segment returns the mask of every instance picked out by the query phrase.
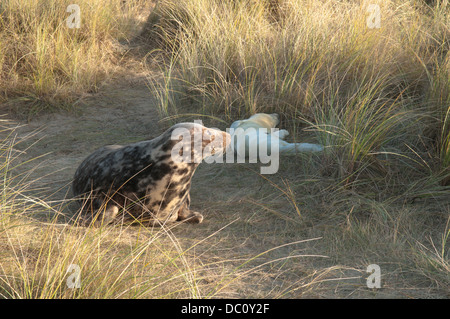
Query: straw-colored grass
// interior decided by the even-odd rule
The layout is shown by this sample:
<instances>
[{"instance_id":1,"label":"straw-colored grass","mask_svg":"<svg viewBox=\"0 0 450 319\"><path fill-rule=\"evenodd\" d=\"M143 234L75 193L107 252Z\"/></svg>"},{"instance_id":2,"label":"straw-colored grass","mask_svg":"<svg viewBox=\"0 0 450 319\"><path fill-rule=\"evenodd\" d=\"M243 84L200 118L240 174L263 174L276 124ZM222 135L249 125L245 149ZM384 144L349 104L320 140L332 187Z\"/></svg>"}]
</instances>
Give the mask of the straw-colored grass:
<instances>
[{"instance_id":1,"label":"straw-colored grass","mask_svg":"<svg viewBox=\"0 0 450 319\"><path fill-rule=\"evenodd\" d=\"M162 115L178 114L180 105L190 103L196 112L218 116L228 121L242 118L258 112L276 112L283 115L282 124L296 135L305 124L316 129L315 138L329 149L326 156L338 166L338 175L348 183L369 166L381 164L381 156L405 155L404 146L418 147L417 136L427 140L425 149L422 144L420 151L433 153L442 165L434 167L443 177L443 184L448 184L448 111L450 103L449 86L449 61L450 16L446 0L431 8L420 1L317 1L313 0L245 1L184 1L163 1L154 13L150 36L159 40L161 47L169 56L164 68L164 85L157 89ZM367 21L370 17L369 4L379 4L381 16L380 28L371 28Z\"/></svg>"},{"instance_id":2,"label":"straw-colored grass","mask_svg":"<svg viewBox=\"0 0 450 319\"><path fill-rule=\"evenodd\" d=\"M28 1L18 0L5 0L0 3L0 102L8 101L12 105L23 103L34 112L51 107L69 106L85 93L96 92L101 85L119 71L121 56L117 51L119 41L125 41L134 36L138 25L138 18L146 3L141 0L133 0L124 2L99 0L76 2L80 9L80 28L72 27L66 21L75 22L71 17L72 11L67 12L68 7L74 1L32 0Z\"/></svg>"},{"instance_id":3,"label":"straw-colored grass","mask_svg":"<svg viewBox=\"0 0 450 319\"><path fill-rule=\"evenodd\" d=\"M159 1L140 37L152 48L145 61L160 68L160 77L149 71L151 93L156 97L161 116L181 120L186 113L199 115L209 124L228 126L231 122L258 112L279 112L282 126L290 131L290 140L319 142L326 146L322 154L298 154L288 159L282 158L278 175L260 177L251 165L199 166L191 193L200 209L209 211L208 222L195 228L187 225L171 228L152 228L124 226L78 227L61 214L66 201L57 205L29 195L34 183L23 169L13 134L2 132L5 137L0 146L0 298L105 298L324 297L378 297L444 297L449 295L450 115L450 11L446 0L429 5L420 0L398 1L245 0L225 1L187 0ZM81 29L66 28L68 1L7 0L0 3L0 100L12 106L24 102L33 112L48 106L66 107L88 92L94 92L127 63L127 57L116 51L116 41L129 40L139 30L134 16L141 13L146 1L77 1L82 13ZM374 263L381 265L383 289L368 291L363 278L366 265ZM378 4L381 11L380 29L368 27L368 4ZM81 276L80 288L72 289L66 283L79 269Z\"/></svg>"},{"instance_id":4,"label":"straw-colored grass","mask_svg":"<svg viewBox=\"0 0 450 319\"><path fill-rule=\"evenodd\" d=\"M218 259L204 256L204 251L224 249L214 244L215 238L235 222L225 223L218 229L184 240L179 238L178 227L188 227L184 224L156 227L148 227L140 225L99 226L80 226L75 217L62 213L65 205L70 205L70 198L55 202L32 196L35 181L29 179L28 172L21 170L23 152L18 150L14 129L6 120L1 132L7 134L0 144L0 298L28 299L98 298L213 298L233 296L242 284L242 280L276 263L283 263L293 259L316 257L321 258L326 256L311 254L293 254L264 258L273 252L288 247L302 244L318 238L293 241L241 256L231 256ZM313 273L301 282L308 287L313 286L317 276Z\"/></svg>"},{"instance_id":5,"label":"straw-colored grass","mask_svg":"<svg viewBox=\"0 0 450 319\"><path fill-rule=\"evenodd\" d=\"M382 260L396 260L401 265L410 265L413 273L424 275L441 288L448 284L448 228L443 228L448 218L449 193L450 47L450 13L448 1L438 1L428 4L424 1L320 1L316 0L234 1L205 1L184 0L162 2L150 19L147 36L157 42L163 54L161 59L162 81L151 80L153 91L158 98L161 115L181 119L184 112L216 117L228 123L261 112L282 114L281 126L291 131L291 140L320 142L326 149L320 156L299 156L288 166L291 173L275 186L288 201L300 222L325 226L324 245L337 256L337 260L345 260L348 255L368 256L370 250ZM284 214L272 207L277 203L265 198L260 201L252 199L252 203L291 223L292 227L302 232L307 226L295 228L294 216ZM368 9L373 4L379 5L381 15L380 28L371 28L368 23L371 13ZM440 233L424 237L423 223L437 226ZM429 202L412 205L416 200ZM374 247L384 240L387 244ZM316 198L327 198L325 203Z\"/></svg>"}]
</instances>

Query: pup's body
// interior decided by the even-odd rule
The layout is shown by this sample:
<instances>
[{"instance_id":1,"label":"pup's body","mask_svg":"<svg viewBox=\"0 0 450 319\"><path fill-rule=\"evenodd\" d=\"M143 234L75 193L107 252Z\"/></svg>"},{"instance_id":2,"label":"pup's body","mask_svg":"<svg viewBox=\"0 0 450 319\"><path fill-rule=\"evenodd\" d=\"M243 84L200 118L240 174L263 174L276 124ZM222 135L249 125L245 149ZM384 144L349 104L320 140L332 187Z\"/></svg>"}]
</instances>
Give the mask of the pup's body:
<instances>
[{"instance_id":1,"label":"pup's body","mask_svg":"<svg viewBox=\"0 0 450 319\"><path fill-rule=\"evenodd\" d=\"M202 150L214 140L214 136L221 134L221 145L214 145L216 153L224 152L227 146L226 142L230 140L228 134L219 130L209 129L199 124L187 123L181 123L173 126L157 138L128 145L111 145L100 148L85 159L78 168L75 174L73 184L73 194L84 202L82 213L89 216L88 221L95 220L96 224L123 221L138 221L151 225L156 225L185 220L195 223L200 223L203 219L202 214L189 210L191 180L196 168L204 157ZM189 143L193 145L194 135L202 137L200 151L190 147L192 158L201 156L200 160L185 162L173 161L171 154L172 148L179 143ZM185 141L172 136L175 129L187 129L193 139Z\"/></svg>"},{"instance_id":2,"label":"pup's body","mask_svg":"<svg viewBox=\"0 0 450 319\"><path fill-rule=\"evenodd\" d=\"M259 148L263 143L267 150L271 150L272 145L278 146L276 151L282 153L309 152L317 152L323 150L323 146L318 144L304 143L289 143L283 140L289 135L287 130L282 129L275 132L271 132L271 129L275 128L279 122L279 118L278 114L272 114L258 113L245 120L239 120L232 123L231 127L232 131L230 131L234 150L239 156L249 157L249 151L252 145L257 147L259 153ZM238 138L241 134L245 134L245 138Z\"/></svg>"}]
</instances>

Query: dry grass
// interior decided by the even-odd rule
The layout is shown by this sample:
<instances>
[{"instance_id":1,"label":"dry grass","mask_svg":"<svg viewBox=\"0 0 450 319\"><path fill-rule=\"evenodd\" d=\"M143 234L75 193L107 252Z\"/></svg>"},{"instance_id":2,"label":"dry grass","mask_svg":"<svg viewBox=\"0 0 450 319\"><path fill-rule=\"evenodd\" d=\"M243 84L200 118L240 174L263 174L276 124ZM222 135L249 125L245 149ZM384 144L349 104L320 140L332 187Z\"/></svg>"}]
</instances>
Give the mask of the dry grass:
<instances>
[{"instance_id":1,"label":"dry grass","mask_svg":"<svg viewBox=\"0 0 450 319\"><path fill-rule=\"evenodd\" d=\"M142 38L152 45L152 62L161 68L162 77L150 76L152 93L157 97L161 116L177 120L201 116L207 125L224 128L233 120L258 112L279 112L282 116L281 126L289 129L294 140L317 140L327 147L322 155L301 154L282 159L279 173L269 176L258 175L258 165L243 164L201 165L193 180L193 208L205 211L205 222L200 225L180 225L170 228L121 227L81 228L61 219L67 201L58 204L28 195L34 183L17 159L26 154L17 152L13 134L5 128L0 153L1 200L0 205L0 296L6 298L179 298L258 297L273 298L330 297L446 298L450 297L449 246L450 197L449 192L450 98L449 11L445 0L434 6L426 6L423 1L369 1L381 5L381 29L367 29L367 1L322 1L316 0L240 1L162 0L149 19ZM138 27L132 17L141 9L141 1L127 1L128 9L124 11L119 2L79 1L85 22L79 31L65 28L66 2L9 0L0 4L0 98L13 104L20 100L31 100L33 106L72 104L80 95L95 90L127 60L114 50L116 39L129 39ZM365 280L367 264L381 265L382 289L368 290ZM69 265L77 264L81 271L81 288L67 288Z\"/></svg>"},{"instance_id":2,"label":"dry grass","mask_svg":"<svg viewBox=\"0 0 450 319\"><path fill-rule=\"evenodd\" d=\"M296 140L313 139L327 146L320 158L299 155L279 170L275 179L262 177L269 190L266 196L261 194L261 186L255 194L239 191L252 205L288 223L288 231L323 237L324 255L334 255L337 263L367 265L369 259L392 265L392 278L415 274L427 274L438 287L443 288L448 284L448 228L444 227L449 217L449 188L448 153L450 93L449 55L450 17L446 0L430 7L421 1L232 1L164 1L154 13L148 36L158 42L164 54L162 61L163 80L150 82L159 99L161 115L180 120L185 112L206 115L203 122L224 126L217 118L228 123L258 112L276 112L282 115L281 126L290 130ZM370 29L367 24L369 2L379 4L382 16L380 28ZM240 175L233 181L246 188L253 183L239 183Z\"/></svg>"},{"instance_id":3,"label":"dry grass","mask_svg":"<svg viewBox=\"0 0 450 319\"><path fill-rule=\"evenodd\" d=\"M153 28L149 28L149 36L157 39L168 60L163 68L164 80L153 84L160 99L161 114L165 116L181 113L179 105L190 104L194 112L217 116L229 122L259 112L276 112L283 115L282 125L298 136L300 129L309 126L315 129L314 137L329 148L326 157L336 165L339 177L351 184L366 168L383 166L379 158L395 154L416 158L415 154L404 150L406 144L420 154L430 152L442 164L433 168L442 176L443 185L447 183L448 132L448 110L450 103L449 82L449 11L445 4L429 7L418 1L372 1L380 6L382 22L379 29L367 27L369 1L237 1L231 2L186 0L162 2L154 13Z\"/></svg>"},{"instance_id":4,"label":"dry grass","mask_svg":"<svg viewBox=\"0 0 450 319\"><path fill-rule=\"evenodd\" d=\"M96 92L101 85L122 70L121 67L124 50L120 48L119 42L125 42L135 35L139 25L138 20L144 10L146 10L145 1L133 0L124 2L99 0L93 1L78 1L77 4L80 8L80 28L69 28L66 23L71 13L66 10L71 1L34 0L30 1L14 0L1 1L0 11L0 102L8 101L11 106L23 102L33 114L50 107L69 106L86 93Z\"/></svg>"},{"instance_id":5,"label":"dry grass","mask_svg":"<svg viewBox=\"0 0 450 319\"><path fill-rule=\"evenodd\" d=\"M0 171L2 195L0 205L0 298L203 298L237 297L250 293L260 297L274 296L287 286L287 279L281 280L280 288L274 291L260 290L256 287L248 288L243 284L250 278L255 278L262 283L274 280L268 272L274 266L279 267L287 262L309 258L324 258L319 255L300 253L297 248L311 240L294 240L273 246L250 249L243 253L237 253L234 246L223 246L225 238L239 218L210 224L197 232L196 236L191 236L197 225L177 225L151 228L142 226L92 227L82 227L62 213L71 200L52 202L33 196L32 190L37 181L30 181L25 171L19 168L25 163L20 158L25 155L14 141L14 131L7 123L3 131L8 137L0 146L2 163ZM315 285L316 275L311 274L302 279L302 284L308 287ZM79 287L70 285L76 283L74 275L80 273ZM23 175L17 175L17 171L23 171Z\"/></svg>"}]
</instances>

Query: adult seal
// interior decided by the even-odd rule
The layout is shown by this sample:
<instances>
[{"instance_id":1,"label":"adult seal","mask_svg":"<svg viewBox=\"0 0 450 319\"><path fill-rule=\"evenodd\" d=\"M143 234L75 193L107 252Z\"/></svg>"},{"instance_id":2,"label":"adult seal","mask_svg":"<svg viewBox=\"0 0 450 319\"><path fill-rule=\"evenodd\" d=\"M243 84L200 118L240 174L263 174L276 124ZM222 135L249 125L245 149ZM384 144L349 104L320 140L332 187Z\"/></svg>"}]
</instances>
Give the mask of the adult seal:
<instances>
[{"instance_id":1,"label":"adult seal","mask_svg":"<svg viewBox=\"0 0 450 319\"><path fill-rule=\"evenodd\" d=\"M190 210L190 196L191 180L196 169L203 159L214 156L221 156L226 150L231 140L228 133L215 129L205 127L197 123L180 123L171 127L162 134L156 138L127 145L111 145L105 146L95 151L82 162L75 173L72 187L74 196L81 202L80 216L84 223L96 225L125 222L138 222L151 226L183 221L194 223L201 223L204 217L198 212Z\"/></svg>"}]
</instances>

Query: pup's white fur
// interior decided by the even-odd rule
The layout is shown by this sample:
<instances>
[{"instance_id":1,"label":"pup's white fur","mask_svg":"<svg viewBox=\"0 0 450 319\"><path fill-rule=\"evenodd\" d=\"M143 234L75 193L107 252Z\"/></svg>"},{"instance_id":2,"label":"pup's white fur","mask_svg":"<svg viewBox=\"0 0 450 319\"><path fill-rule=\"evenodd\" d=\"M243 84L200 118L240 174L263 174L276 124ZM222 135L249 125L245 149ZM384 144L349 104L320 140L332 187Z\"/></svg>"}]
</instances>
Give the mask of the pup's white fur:
<instances>
[{"instance_id":1,"label":"pup's white fur","mask_svg":"<svg viewBox=\"0 0 450 319\"><path fill-rule=\"evenodd\" d=\"M232 123L230 132L231 134L231 144L234 149L234 152L241 156L249 157L249 150L251 145L259 147L262 143L266 144L266 150L271 151L271 145L279 145L279 153L312 152L323 151L323 146L318 144L304 143L289 143L283 140L290 134L284 129L271 132L271 128L275 128L279 122L279 116L275 113L272 114L258 113L245 120L239 120ZM244 133L245 138L240 138L238 137Z\"/></svg>"}]
</instances>

